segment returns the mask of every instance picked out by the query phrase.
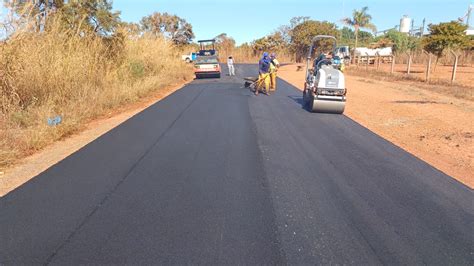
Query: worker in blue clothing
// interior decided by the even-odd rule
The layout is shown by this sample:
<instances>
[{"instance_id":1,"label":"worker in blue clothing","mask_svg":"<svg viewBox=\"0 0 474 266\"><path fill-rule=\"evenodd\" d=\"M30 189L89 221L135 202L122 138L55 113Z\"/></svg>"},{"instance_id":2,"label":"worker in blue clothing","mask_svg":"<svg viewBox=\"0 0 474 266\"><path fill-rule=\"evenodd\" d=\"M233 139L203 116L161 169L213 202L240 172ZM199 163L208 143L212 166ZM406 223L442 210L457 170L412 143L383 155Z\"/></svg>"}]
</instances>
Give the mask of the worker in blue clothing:
<instances>
[{"instance_id":1,"label":"worker in blue clothing","mask_svg":"<svg viewBox=\"0 0 474 266\"><path fill-rule=\"evenodd\" d=\"M259 84L263 83L265 87L264 92L264 94L269 95L270 79L270 68L271 60L268 53L264 52L262 57L259 62L259 80ZM258 95L259 88L256 88L255 93L255 95Z\"/></svg>"}]
</instances>

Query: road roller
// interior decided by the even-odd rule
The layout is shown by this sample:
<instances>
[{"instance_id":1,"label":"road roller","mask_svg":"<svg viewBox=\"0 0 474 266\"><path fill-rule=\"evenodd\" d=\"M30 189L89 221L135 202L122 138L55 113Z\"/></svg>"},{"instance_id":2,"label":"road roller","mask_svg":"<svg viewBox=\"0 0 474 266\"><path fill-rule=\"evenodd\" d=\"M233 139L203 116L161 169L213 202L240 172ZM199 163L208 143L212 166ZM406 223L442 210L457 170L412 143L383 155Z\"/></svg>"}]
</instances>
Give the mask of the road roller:
<instances>
[{"instance_id":1,"label":"road roller","mask_svg":"<svg viewBox=\"0 0 474 266\"><path fill-rule=\"evenodd\" d=\"M342 114L344 112L346 100L346 91L344 75L342 71L343 67L343 60L332 55L337 46L337 42L336 37L324 35L318 35L313 38L307 57L306 68L306 78L303 93L303 104L309 111L314 112ZM319 56L315 55L319 52Z\"/></svg>"}]
</instances>

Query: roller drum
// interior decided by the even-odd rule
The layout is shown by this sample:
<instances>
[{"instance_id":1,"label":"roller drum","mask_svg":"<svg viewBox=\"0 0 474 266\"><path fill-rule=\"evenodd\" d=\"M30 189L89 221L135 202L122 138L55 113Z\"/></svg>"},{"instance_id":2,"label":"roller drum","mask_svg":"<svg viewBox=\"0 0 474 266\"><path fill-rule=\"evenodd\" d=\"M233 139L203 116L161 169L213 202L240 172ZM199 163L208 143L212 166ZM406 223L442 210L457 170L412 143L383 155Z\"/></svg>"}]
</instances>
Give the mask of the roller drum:
<instances>
[{"instance_id":1,"label":"roller drum","mask_svg":"<svg viewBox=\"0 0 474 266\"><path fill-rule=\"evenodd\" d=\"M322 100L313 98L313 100L311 108L312 112L327 113L343 114L345 107L345 101L340 101Z\"/></svg>"}]
</instances>

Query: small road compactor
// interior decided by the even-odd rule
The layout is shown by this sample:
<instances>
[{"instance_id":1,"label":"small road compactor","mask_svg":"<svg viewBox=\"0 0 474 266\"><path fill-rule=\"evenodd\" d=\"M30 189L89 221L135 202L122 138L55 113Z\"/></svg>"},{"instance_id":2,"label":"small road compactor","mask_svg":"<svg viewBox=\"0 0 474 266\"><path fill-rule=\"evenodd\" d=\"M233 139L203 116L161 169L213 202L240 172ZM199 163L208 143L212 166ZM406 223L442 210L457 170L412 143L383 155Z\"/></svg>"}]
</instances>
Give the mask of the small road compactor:
<instances>
[{"instance_id":1,"label":"small road compactor","mask_svg":"<svg viewBox=\"0 0 474 266\"><path fill-rule=\"evenodd\" d=\"M324 35L318 35L313 38L307 57L306 68L306 78L303 93L303 104L309 111L314 112L332 113L341 114L344 112L346 101L346 93L345 80L343 72L343 60L332 54L337 45L336 37ZM319 52L319 56L314 55ZM324 53L325 50L330 52Z\"/></svg>"}]
</instances>

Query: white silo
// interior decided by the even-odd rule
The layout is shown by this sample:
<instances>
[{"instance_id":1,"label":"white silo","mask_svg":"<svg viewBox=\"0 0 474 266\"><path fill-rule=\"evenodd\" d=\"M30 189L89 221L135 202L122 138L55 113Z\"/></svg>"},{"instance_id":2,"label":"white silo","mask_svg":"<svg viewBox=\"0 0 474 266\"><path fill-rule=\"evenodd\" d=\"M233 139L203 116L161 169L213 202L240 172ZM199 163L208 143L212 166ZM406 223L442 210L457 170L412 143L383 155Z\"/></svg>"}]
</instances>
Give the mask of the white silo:
<instances>
[{"instance_id":1,"label":"white silo","mask_svg":"<svg viewBox=\"0 0 474 266\"><path fill-rule=\"evenodd\" d=\"M404 15L400 20L400 24L399 31L403 33L408 33L410 32L411 22L411 18L410 18L406 15Z\"/></svg>"}]
</instances>

